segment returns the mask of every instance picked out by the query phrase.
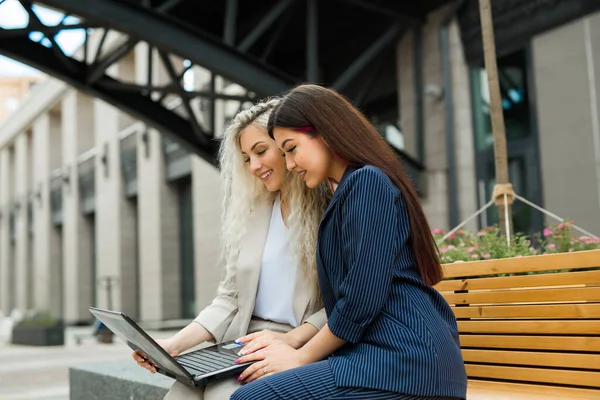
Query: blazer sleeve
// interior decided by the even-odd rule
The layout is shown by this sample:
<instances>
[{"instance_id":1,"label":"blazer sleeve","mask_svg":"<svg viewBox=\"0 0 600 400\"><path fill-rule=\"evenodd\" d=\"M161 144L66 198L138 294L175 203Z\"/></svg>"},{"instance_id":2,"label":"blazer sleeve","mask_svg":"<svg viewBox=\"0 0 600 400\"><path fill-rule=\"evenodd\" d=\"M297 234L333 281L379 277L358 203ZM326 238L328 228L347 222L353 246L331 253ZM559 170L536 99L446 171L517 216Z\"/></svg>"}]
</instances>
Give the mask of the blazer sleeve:
<instances>
[{"instance_id":1,"label":"blazer sleeve","mask_svg":"<svg viewBox=\"0 0 600 400\"><path fill-rule=\"evenodd\" d=\"M234 317L238 311L238 295L236 285L235 272L235 266L227 268L226 276L219 284L217 295L210 305L203 309L195 319L194 321L203 326L214 338L217 343L221 342Z\"/></svg>"},{"instance_id":2,"label":"blazer sleeve","mask_svg":"<svg viewBox=\"0 0 600 400\"><path fill-rule=\"evenodd\" d=\"M327 317L325 308L321 309L310 316L305 320L305 323L309 323L314 326L317 330L321 330L325 325L327 322Z\"/></svg>"},{"instance_id":3,"label":"blazer sleeve","mask_svg":"<svg viewBox=\"0 0 600 400\"><path fill-rule=\"evenodd\" d=\"M359 341L367 328L379 314L389 295L393 276L394 263L400 248L406 241L409 235L408 216L399 216L398 201L402 201L399 192L383 172L370 168L363 168L349 177L345 189L346 195L342 205L342 237L345 269L345 273L338 291L339 297L328 319L328 325L333 334L353 344Z\"/></svg>"}]
</instances>

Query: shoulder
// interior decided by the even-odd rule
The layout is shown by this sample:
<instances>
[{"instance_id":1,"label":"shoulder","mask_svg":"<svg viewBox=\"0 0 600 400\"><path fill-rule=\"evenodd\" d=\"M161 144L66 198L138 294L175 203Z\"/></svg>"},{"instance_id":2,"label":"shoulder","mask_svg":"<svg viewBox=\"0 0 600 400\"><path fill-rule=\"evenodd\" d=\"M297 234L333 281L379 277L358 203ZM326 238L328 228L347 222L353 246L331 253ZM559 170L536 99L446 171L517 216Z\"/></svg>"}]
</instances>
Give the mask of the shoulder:
<instances>
[{"instance_id":1,"label":"shoulder","mask_svg":"<svg viewBox=\"0 0 600 400\"><path fill-rule=\"evenodd\" d=\"M356 192L375 193L379 192L387 194L394 195L398 193L398 189L387 175L377 167L367 165L352 172L348 177L343 189L346 193Z\"/></svg>"}]
</instances>

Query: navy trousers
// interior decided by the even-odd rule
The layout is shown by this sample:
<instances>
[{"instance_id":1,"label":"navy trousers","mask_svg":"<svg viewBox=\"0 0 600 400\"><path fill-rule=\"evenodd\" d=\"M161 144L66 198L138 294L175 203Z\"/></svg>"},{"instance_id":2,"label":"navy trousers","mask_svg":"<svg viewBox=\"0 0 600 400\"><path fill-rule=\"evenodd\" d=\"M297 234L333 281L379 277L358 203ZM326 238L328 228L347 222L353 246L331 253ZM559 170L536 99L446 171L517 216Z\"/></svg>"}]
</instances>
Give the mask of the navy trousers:
<instances>
[{"instance_id":1,"label":"navy trousers","mask_svg":"<svg viewBox=\"0 0 600 400\"><path fill-rule=\"evenodd\" d=\"M290 370L281 372L258 380L243 386L236 390L229 400L269 400L273 399L294 400L306 400L310 399L329 400L454 400L454 398L444 397L418 396L361 388L337 387L334 378L329 361L325 360Z\"/></svg>"}]
</instances>

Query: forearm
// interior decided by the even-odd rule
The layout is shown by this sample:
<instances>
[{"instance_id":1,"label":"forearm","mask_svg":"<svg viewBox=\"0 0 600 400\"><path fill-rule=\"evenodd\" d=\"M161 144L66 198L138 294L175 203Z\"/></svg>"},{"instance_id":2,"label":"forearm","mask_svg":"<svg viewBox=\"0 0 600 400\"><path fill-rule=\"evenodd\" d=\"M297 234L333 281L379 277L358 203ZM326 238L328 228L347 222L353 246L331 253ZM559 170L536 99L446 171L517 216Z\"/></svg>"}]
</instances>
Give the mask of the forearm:
<instances>
[{"instance_id":1,"label":"forearm","mask_svg":"<svg viewBox=\"0 0 600 400\"><path fill-rule=\"evenodd\" d=\"M300 358L303 364L306 364L322 360L332 354L346 343L346 341L334 335L330 330L327 323L320 331L301 348L298 350L300 353Z\"/></svg>"},{"instance_id":2,"label":"forearm","mask_svg":"<svg viewBox=\"0 0 600 400\"><path fill-rule=\"evenodd\" d=\"M293 347L297 349L303 346L319 332L315 326L310 323L304 323L285 334L287 343Z\"/></svg>"},{"instance_id":3,"label":"forearm","mask_svg":"<svg viewBox=\"0 0 600 400\"><path fill-rule=\"evenodd\" d=\"M206 341L213 339L213 336L200 324L196 322L191 322L191 323L173 336L170 340L173 347L178 353L183 352Z\"/></svg>"}]
</instances>

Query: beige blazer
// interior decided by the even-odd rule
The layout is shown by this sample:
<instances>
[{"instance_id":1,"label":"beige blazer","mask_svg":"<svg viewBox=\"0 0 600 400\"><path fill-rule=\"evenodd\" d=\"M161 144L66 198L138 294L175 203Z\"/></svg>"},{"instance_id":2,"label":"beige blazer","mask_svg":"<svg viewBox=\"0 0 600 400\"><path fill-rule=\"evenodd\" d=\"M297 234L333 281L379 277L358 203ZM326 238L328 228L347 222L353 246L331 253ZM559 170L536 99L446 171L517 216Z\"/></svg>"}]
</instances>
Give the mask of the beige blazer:
<instances>
[{"instance_id":1,"label":"beige blazer","mask_svg":"<svg viewBox=\"0 0 600 400\"><path fill-rule=\"evenodd\" d=\"M235 339L247 334L248 327L253 314L263 254L271 217L273 204L267 203L258 206L249 220L249 227L242 241L238 262L234 265L229 266L226 277L220 284L217 295L213 302L201 312L195 320L208 330L213 336L216 342L222 342ZM316 310L309 310L310 294L309 284L304 274L297 274L293 303L294 312L298 321L310 323L320 330L326 324L326 314L324 309Z\"/></svg>"}]
</instances>

